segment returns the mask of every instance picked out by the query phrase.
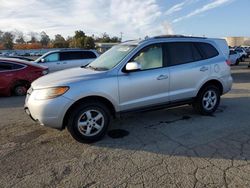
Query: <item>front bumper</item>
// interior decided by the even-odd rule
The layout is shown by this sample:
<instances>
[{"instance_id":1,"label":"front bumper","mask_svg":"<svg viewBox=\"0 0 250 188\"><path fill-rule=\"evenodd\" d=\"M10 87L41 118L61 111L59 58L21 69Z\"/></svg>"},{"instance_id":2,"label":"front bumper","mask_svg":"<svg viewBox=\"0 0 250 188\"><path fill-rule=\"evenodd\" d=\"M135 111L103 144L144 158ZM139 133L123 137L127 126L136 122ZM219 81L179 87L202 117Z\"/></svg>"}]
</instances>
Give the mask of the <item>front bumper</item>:
<instances>
[{"instance_id":1,"label":"front bumper","mask_svg":"<svg viewBox=\"0 0 250 188\"><path fill-rule=\"evenodd\" d=\"M74 102L74 101L63 96L58 97L53 99L43 100L36 100L32 94L31 92L31 94L27 94L24 108L25 112L29 115L31 119L37 122L41 125L61 130L63 127L63 120L66 113L69 108Z\"/></svg>"}]
</instances>

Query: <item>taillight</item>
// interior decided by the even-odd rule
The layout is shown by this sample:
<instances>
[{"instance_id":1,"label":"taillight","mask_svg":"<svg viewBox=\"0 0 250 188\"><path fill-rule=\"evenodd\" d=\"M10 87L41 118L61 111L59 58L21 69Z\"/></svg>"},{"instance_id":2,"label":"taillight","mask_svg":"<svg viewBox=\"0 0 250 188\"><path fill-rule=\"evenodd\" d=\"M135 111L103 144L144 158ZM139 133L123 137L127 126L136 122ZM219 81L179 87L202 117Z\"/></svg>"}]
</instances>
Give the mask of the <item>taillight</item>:
<instances>
[{"instance_id":1,"label":"taillight","mask_svg":"<svg viewBox=\"0 0 250 188\"><path fill-rule=\"evenodd\" d=\"M49 73L48 69L42 71L42 75L45 75Z\"/></svg>"},{"instance_id":2,"label":"taillight","mask_svg":"<svg viewBox=\"0 0 250 188\"><path fill-rule=\"evenodd\" d=\"M231 66L231 62L228 58L228 60L226 60L226 64L229 66Z\"/></svg>"}]
</instances>

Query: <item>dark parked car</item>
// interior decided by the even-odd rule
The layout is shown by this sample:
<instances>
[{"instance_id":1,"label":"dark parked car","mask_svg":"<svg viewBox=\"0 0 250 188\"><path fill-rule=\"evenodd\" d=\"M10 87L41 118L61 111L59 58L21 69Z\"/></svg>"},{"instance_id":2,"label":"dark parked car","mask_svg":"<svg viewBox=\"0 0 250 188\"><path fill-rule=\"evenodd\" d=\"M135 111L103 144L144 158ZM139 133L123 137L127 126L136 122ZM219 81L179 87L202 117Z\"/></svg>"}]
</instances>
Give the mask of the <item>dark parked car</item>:
<instances>
[{"instance_id":1,"label":"dark parked car","mask_svg":"<svg viewBox=\"0 0 250 188\"><path fill-rule=\"evenodd\" d=\"M16 59L4 58L0 58L0 95L9 96L13 94L19 96L25 95L32 82L38 78L48 73L48 68L25 61Z\"/></svg>"}]
</instances>

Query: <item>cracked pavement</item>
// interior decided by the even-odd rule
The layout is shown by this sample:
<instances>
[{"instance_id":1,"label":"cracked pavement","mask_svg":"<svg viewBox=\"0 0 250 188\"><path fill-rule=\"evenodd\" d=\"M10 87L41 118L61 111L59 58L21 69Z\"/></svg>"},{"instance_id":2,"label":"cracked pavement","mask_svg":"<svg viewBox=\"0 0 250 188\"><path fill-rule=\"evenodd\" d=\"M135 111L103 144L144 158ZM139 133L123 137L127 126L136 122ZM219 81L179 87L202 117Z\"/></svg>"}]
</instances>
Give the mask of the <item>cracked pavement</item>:
<instances>
[{"instance_id":1,"label":"cracked pavement","mask_svg":"<svg viewBox=\"0 0 250 188\"><path fill-rule=\"evenodd\" d=\"M218 111L212 116L202 116L195 114L191 107L187 106L143 113L132 114L113 121L109 129L123 129L129 132L129 135L120 139L112 139L107 135L103 140L91 145L78 143L72 139L67 131L59 131L37 125L27 117L22 108L24 101L23 97L0 98L0 187L74 187L78 188L97 187L181 187L189 188L200 187L218 187L225 188L242 187L250 188L250 114L249 110L250 98L250 71L246 63L232 68L234 83L232 91L223 97Z\"/></svg>"}]
</instances>

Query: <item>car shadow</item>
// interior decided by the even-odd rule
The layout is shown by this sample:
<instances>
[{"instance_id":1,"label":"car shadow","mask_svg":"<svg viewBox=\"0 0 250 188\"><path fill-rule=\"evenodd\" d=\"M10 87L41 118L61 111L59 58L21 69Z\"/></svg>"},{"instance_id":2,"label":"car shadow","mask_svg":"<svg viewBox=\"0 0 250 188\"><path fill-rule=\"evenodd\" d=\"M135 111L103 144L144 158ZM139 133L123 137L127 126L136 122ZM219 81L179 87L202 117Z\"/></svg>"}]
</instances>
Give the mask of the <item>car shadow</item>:
<instances>
[{"instance_id":1,"label":"car shadow","mask_svg":"<svg viewBox=\"0 0 250 188\"><path fill-rule=\"evenodd\" d=\"M235 72L231 74L233 75L232 76L234 80L234 83L250 83L250 72Z\"/></svg>"},{"instance_id":2,"label":"car shadow","mask_svg":"<svg viewBox=\"0 0 250 188\"><path fill-rule=\"evenodd\" d=\"M25 98L26 97L17 97L13 96L9 97L1 97L0 95L0 108L19 108L24 106Z\"/></svg>"},{"instance_id":3,"label":"car shadow","mask_svg":"<svg viewBox=\"0 0 250 188\"><path fill-rule=\"evenodd\" d=\"M123 135L120 139L117 135L113 138L107 136L101 141L94 144L94 146L99 147L112 148L118 152L122 150L131 150L135 152L148 152L162 155L195 157L221 159L250 160L250 137L249 114L249 110L247 107L250 102L250 98L223 98L221 105L213 116L202 116L195 114L193 110L190 106L186 106L175 108L143 113L138 113L131 115L125 116L118 120L113 121L111 125L110 130L114 131L118 129L118 131L125 130L128 134Z\"/></svg>"}]
</instances>

